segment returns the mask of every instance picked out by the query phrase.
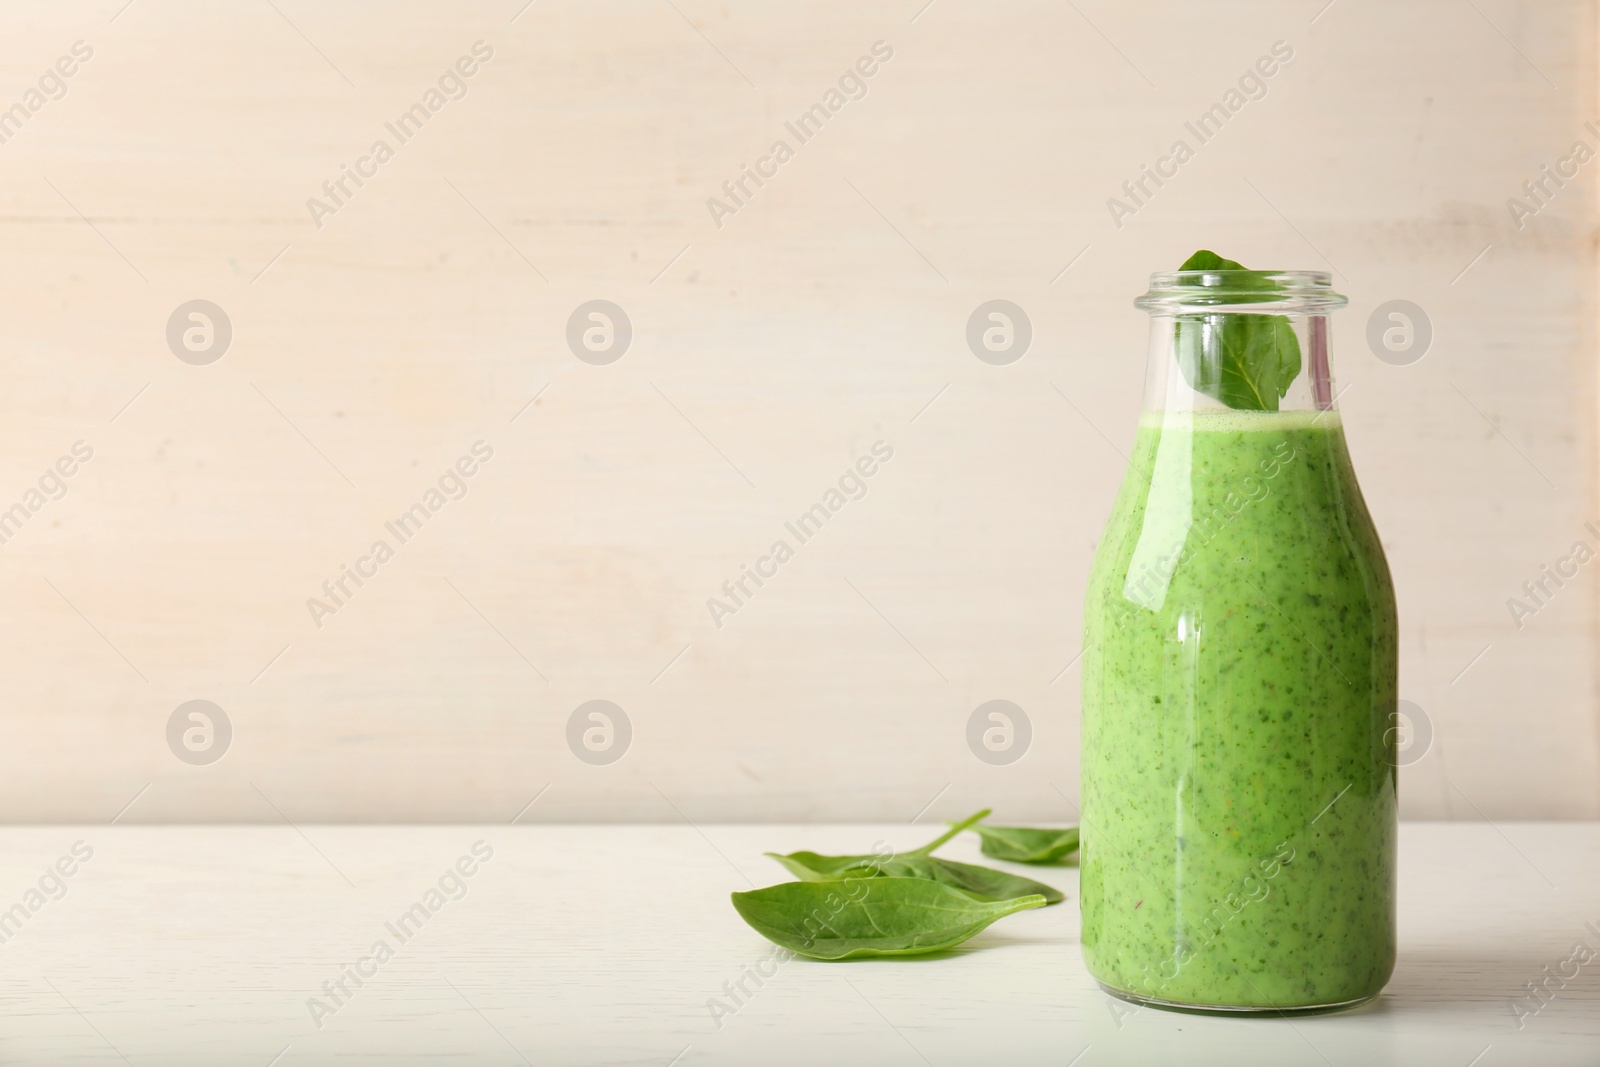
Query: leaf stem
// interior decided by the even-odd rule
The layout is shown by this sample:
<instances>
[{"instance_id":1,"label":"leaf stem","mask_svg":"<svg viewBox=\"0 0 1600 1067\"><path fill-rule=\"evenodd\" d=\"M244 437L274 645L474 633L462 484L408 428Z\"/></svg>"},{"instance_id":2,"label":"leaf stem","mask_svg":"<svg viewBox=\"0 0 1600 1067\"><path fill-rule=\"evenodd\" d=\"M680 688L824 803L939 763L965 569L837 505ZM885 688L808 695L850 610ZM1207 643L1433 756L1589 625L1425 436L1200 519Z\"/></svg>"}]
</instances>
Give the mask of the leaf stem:
<instances>
[{"instance_id":1,"label":"leaf stem","mask_svg":"<svg viewBox=\"0 0 1600 1067\"><path fill-rule=\"evenodd\" d=\"M927 855L991 814L993 810L986 808L958 823L953 823L948 831L928 844L914 851L911 855Z\"/></svg>"}]
</instances>

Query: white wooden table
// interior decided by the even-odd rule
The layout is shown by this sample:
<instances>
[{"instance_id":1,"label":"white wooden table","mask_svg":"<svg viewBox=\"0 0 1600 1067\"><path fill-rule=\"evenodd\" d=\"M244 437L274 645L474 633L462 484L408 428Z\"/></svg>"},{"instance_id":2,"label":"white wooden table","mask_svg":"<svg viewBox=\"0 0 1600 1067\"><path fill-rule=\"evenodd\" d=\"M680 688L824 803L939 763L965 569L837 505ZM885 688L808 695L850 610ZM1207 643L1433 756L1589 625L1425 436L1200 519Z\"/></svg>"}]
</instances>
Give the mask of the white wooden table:
<instances>
[{"instance_id":1,"label":"white wooden table","mask_svg":"<svg viewBox=\"0 0 1600 1067\"><path fill-rule=\"evenodd\" d=\"M1580 939L1599 950L1600 864L1600 824L1406 824L1402 833L1400 964L1383 998L1363 1011L1321 1018L1231 1020L1133 1009L1101 994L1079 960L1076 868L1047 869L1068 903L1008 918L945 959L829 964L788 961L717 1025L707 1005L771 948L734 915L727 892L786 879L762 850L866 851L878 838L903 848L932 835L929 826L29 827L0 829L0 910L23 905L0 930L0 1063L203 1065L394 1064L891 1065L1193 1063L1499 1066L1600 1063L1600 958L1590 963L1519 1029L1509 1003L1532 981L1560 968ZM479 840L494 853L463 878L416 929L394 925ZM80 841L93 855L58 882L44 875ZM337 1001L322 990L358 963L365 976ZM976 860L975 840L960 840L943 854ZM314 1022L307 1000L316 995L331 1012ZM361 962L381 941L394 956Z\"/></svg>"}]
</instances>

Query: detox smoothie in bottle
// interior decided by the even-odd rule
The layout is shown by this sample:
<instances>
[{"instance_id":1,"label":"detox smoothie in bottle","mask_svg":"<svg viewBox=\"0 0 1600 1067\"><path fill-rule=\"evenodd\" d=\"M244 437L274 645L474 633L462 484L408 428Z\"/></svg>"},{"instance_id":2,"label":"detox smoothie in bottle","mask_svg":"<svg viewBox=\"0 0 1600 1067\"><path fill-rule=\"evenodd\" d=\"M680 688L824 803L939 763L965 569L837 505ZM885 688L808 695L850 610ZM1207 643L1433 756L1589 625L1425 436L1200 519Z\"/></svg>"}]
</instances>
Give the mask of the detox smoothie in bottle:
<instances>
[{"instance_id":1,"label":"detox smoothie in bottle","mask_svg":"<svg viewBox=\"0 0 1600 1067\"><path fill-rule=\"evenodd\" d=\"M1251 272L1210 253L1198 253L1178 272L1156 275L1139 305L1153 314L1146 395L1126 476L1095 558L1086 598L1083 668L1082 945L1090 972L1115 995L1162 1006L1234 1011L1322 1010L1360 1003L1379 993L1394 964L1396 615L1387 564L1356 482L1333 394L1327 347L1329 312L1345 304L1323 272Z\"/></svg>"}]
</instances>

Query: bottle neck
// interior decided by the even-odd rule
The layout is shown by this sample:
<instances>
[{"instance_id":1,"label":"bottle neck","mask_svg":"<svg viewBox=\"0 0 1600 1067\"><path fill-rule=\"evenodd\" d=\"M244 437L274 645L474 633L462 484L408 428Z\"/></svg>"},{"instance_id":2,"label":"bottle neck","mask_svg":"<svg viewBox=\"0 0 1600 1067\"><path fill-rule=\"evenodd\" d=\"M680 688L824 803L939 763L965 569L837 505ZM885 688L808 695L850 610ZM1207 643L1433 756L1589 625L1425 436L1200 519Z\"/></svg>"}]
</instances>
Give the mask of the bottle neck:
<instances>
[{"instance_id":1,"label":"bottle neck","mask_svg":"<svg viewBox=\"0 0 1600 1067\"><path fill-rule=\"evenodd\" d=\"M1324 310L1305 312L1278 310L1268 314L1235 308L1192 308L1152 310L1143 406L1147 412L1235 410L1273 412L1337 410L1329 346L1329 314Z\"/></svg>"}]
</instances>

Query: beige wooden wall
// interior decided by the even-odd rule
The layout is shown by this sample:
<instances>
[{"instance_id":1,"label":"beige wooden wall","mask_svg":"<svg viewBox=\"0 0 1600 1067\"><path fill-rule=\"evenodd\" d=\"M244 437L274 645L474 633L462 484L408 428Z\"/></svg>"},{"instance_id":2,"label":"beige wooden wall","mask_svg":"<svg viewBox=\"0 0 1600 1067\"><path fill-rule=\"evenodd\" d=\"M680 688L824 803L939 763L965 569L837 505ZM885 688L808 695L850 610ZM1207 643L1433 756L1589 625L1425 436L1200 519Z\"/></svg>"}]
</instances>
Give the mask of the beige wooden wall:
<instances>
[{"instance_id":1,"label":"beige wooden wall","mask_svg":"<svg viewBox=\"0 0 1600 1067\"><path fill-rule=\"evenodd\" d=\"M1333 269L1352 304L1336 321L1336 368L1353 452L1396 575L1403 623L1402 692L1432 723L1433 745L1402 772L1404 813L1419 818L1600 816L1594 564L1520 621L1507 608L1522 584L1596 534L1593 163L1518 220L1506 200L1595 134L1593 4L1524 0L1161 2L712 3L696 0L314 3L298 0L36 2L0 9L0 107L24 106L0 152L0 509L22 502L27 519L0 548L1 819L121 821L938 819L990 804L1011 819L1070 819L1077 793L1079 611L1089 557L1118 482L1140 399L1145 321L1130 305L1148 275L1207 245L1256 266ZM1278 41L1293 54L1161 188L1116 226L1106 203L1235 86ZM1019 362L982 363L964 337L969 314L991 298L1021 305L1034 334ZM1034 735L1023 759L995 767L968 750L968 717L994 698L1023 707ZM600 298L626 309L632 344L609 366L579 361L564 338L574 308ZM1369 315L1396 298L1424 309L1434 341L1420 362L1382 363L1364 338ZM633 727L623 759L591 766L568 748L568 717L586 700L614 701ZM168 317L192 299L224 309L233 340L215 363L182 362L167 342ZM168 721L187 700L214 701L233 727L222 759L193 766L169 746ZM880 441L893 453L811 543L784 531ZM385 530L481 440L493 456L404 544ZM706 603L782 537L796 553L719 628ZM382 538L396 551L337 610L314 621L306 602ZM876 45L883 58L804 144L784 127L827 95ZM386 129L480 43L481 56L405 143ZM706 206L781 138L794 152L730 214ZM50 501L27 492L79 441L92 452ZM372 176L333 203L321 187L358 163ZM58 84L48 74L79 40L93 54ZM393 158L361 163L380 138Z\"/></svg>"}]
</instances>

